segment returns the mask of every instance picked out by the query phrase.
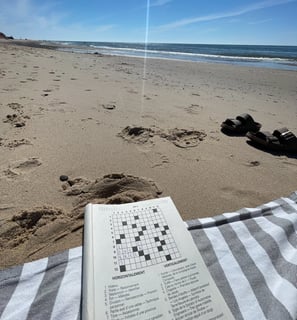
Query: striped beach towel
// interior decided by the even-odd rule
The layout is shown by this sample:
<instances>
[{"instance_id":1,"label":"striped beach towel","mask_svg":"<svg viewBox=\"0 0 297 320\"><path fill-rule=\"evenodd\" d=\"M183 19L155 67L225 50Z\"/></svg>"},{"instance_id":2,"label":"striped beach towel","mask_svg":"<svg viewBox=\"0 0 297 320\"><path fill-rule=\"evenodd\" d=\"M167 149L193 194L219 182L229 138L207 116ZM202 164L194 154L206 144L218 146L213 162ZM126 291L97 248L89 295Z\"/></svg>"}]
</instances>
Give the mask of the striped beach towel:
<instances>
[{"instance_id":1,"label":"striped beach towel","mask_svg":"<svg viewBox=\"0 0 297 320\"><path fill-rule=\"evenodd\" d=\"M273 201L255 208L247 208L231 213L227 213L213 217L187 221L188 228L204 260L235 318L240 319L260 320L264 319L287 320L297 320L297 191L290 196ZM80 319L81 285L82 247L77 247L53 256L0 271L0 320L7 320L38 319L75 320Z\"/></svg>"}]
</instances>

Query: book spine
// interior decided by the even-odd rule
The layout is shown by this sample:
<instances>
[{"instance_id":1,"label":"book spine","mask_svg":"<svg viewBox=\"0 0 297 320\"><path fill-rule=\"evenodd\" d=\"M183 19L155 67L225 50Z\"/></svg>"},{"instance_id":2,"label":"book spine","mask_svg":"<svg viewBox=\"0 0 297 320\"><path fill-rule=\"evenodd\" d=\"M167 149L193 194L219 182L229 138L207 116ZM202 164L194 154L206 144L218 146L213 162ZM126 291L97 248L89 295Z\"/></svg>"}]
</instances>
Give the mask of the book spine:
<instances>
[{"instance_id":1,"label":"book spine","mask_svg":"<svg viewBox=\"0 0 297 320\"><path fill-rule=\"evenodd\" d=\"M93 256L92 251L93 253L93 243L94 245L93 236L92 222L93 216L93 208L92 204L88 204L85 209L84 222L84 235L83 258L83 276L82 287L83 291L82 298L83 296L82 303L82 320L91 320L95 319L94 290L94 262L92 258Z\"/></svg>"}]
</instances>

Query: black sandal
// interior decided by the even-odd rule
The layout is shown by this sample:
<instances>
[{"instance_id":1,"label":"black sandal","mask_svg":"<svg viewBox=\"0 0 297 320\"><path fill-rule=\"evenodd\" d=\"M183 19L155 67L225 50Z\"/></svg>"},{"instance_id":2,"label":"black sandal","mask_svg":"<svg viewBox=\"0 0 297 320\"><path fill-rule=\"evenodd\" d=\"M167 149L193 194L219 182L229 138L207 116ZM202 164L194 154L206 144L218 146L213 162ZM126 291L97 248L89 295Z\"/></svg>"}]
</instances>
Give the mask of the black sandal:
<instances>
[{"instance_id":1,"label":"black sandal","mask_svg":"<svg viewBox=\"0 0 297 320\"><path fill-rule=\"evenodd\" d=\"M273 133L267 132L248 132L246 135L250 140L268 149L273 150L285 152L297 152L297 138L291 131L284 127L273 131Z\"/></svg>"},{"instance_id":2,"label":"black sandal","mask_svg":"<svg viewBox=\"0 0 297 320\"><path fill-rule=\"evenodd\" d=\"M226 131L226 132L230 132L240 134L245 134L248 132L257 132L261 129L261 124L257 122L256 123L250 114L245 113L236 117L236 119L227 118L221 125L222 129Z\"/></svg>"}]
</instances>

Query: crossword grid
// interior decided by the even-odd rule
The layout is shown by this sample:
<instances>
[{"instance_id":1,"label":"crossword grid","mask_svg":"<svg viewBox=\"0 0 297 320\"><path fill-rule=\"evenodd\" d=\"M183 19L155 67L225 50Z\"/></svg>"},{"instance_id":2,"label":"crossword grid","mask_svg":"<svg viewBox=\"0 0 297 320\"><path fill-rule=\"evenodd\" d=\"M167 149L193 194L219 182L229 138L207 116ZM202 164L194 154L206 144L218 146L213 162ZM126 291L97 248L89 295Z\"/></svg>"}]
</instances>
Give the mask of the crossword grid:
<instances>
[{"instance_id":1,"label":"crossword grid","mask_svg":"<svg viewBox=\"0 0 297 320\"><path fill-rule=\"evenodd\" d=\"M123 212L117 212L113 214L111 220L114 242L114 256L115 270L120 272L129 271L169 261L181 257L164 216L158 207L151 207L149 208Z\"/></svg>"}]
</instances>

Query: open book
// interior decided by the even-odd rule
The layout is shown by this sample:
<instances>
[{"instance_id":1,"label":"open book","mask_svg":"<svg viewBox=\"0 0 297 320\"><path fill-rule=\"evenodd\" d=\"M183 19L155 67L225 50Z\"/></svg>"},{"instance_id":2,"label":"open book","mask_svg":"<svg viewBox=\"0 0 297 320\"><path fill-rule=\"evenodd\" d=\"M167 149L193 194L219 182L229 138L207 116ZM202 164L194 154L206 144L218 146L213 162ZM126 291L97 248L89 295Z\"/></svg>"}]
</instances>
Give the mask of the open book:
<instances>
[{"instance_id":1,"label":"open book","mask_svg":"<svg viewBox=\"0 0 297 320\"><path fill-rule=\"evenodd\" d=\"M155 320L159 319L178 320L196 320L233 319L232 315L214 282L192 238L171 199L168 197L127 204L117 205L86 205L85 217L83 263L83 291L82 314L83 320L91 319L102 320L120 320L125 319L134 320Z\"/></svg>"}]
</instances>

